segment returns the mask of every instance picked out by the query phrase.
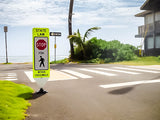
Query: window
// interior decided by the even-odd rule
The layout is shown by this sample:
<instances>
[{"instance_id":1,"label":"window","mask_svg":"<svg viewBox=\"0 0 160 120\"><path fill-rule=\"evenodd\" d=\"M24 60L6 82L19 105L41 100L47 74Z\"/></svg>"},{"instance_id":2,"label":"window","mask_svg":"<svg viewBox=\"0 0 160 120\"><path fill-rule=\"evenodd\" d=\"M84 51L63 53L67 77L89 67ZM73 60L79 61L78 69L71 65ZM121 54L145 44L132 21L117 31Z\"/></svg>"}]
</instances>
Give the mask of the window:
<instances>
[{"instance_id":1,"label":"window","mask_svg":"<svg viewBox=\"0 0 160 120\"><path fill-rule=\"evenodd\" d=\"M156 48L160 48L160 36L156 36Z\"/></svg>"},{"instance_id":2,"label":"window","mask_svg":"<svg viewBox=\"0 0 160 120\"><path fill-rule=\"evenodd\" d=\"M153 37L148 37L147 40L148 49L150 49L154 48L154 41Z\"/></svg>"}]
</instances>

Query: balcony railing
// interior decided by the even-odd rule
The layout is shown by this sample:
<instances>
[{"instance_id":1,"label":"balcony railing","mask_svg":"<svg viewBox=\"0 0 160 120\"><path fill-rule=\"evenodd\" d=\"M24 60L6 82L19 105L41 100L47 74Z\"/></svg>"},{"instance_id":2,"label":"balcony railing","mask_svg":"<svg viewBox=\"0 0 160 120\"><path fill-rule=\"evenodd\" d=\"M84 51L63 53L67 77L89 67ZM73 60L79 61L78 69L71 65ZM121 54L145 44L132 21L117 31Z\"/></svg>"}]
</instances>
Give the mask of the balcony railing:
<instances>
[{"instance_id":1,"label":"balcony railing","mask_svg":"<svg viewBox=\"0 0 160 120\"><path fill-rule=\"evenodd\" d=\"M149 35L153 35L154 31L154 24L153 23L151 24L143 25L138 27L138 35L135 36L137 37L144 37ZM155 33L160 33L160 21L156 21L158 22L155 22Z\"/></svg>"}]
</instances>

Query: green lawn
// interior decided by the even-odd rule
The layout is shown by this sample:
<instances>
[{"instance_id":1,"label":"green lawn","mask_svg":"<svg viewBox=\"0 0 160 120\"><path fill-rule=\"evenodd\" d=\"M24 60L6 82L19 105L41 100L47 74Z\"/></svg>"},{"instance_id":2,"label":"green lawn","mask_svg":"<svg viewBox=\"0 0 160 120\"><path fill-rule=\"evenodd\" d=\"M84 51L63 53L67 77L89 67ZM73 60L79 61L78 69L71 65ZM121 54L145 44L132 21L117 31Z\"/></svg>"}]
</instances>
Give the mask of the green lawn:
<instances>
[{"instance_id":1,"label":"green lawn","mask_svg":"<svg viewBox=\"0 0 160 120\"><path fill-rule=\"evenodd\" d=\"M147 57L138 57L137 59L130 61L128 61L116 62L110 64L117 64L130 65L160 65L160 55L159 57L149 56Z\"/></svg>"},{"instance_id":2,"label":"green lawn","mask_svg":"<svg viewBox=\"0 0 160 120\"><path fill-rule=\"evenodd\" d=\"M148 56L146 57L136 57L135 60L128 61L114 62L109 63L111 64L116 64L131 65L160 65L160 56L158 57L152 56ZM88 60L72 60L72 63L92 63L101 64L105 64L105 60L97 58L96 59ZM65 58L66 59L56 61L56 64L61 63L69 63L69 59ZM51 64L55 64L53 60L51 63Z\"/></svg>"},{"instance_id":3,"label":"green lawn","mask_svg":"<svg viewBox=\"0 0 160 120\"><path fill-rule=\"evenodd\" d=\"M9 81L0 81L0 120L24 120L27 115L25 113L27 108L32 105L25 99L29 99L32 95L33 91L34 90L29 87L21 84L17 84Z\"/></svg>"},{"instance_id":4,"label":"green lawn","mask_svg":"<svg viewBox=\"0 0 160 120\"><path fill-rule=\"evenodd\" d=\"M65 58L61 60L57 60L56 63L55 62L55 61L50 62L50 64L55 64L64 63L62 64L69 63L69 60L66 58Z\"/></svg>"}]
</instances>

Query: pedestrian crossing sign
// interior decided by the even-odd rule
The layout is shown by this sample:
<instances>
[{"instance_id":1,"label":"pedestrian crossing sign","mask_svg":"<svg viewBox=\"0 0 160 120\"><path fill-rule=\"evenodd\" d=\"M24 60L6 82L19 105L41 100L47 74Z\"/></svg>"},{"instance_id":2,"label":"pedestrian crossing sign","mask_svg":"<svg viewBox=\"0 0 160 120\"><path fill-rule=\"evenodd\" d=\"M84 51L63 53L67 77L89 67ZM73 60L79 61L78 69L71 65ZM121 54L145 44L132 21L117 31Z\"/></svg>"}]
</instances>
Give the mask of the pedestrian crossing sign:
<instances>
[{"instance_id":1,"label":"pedestrian crossing sign","mask_svg":"<svg viewBox=\"0 0 160 120\"><path fill-rule=\"evenodd\" d=\"M49 29L47 28L33 28L33 32L32 30L33 36L33 78L49 78L50 76L50 71L49 54Z\"/></svg>"}]
</instances>

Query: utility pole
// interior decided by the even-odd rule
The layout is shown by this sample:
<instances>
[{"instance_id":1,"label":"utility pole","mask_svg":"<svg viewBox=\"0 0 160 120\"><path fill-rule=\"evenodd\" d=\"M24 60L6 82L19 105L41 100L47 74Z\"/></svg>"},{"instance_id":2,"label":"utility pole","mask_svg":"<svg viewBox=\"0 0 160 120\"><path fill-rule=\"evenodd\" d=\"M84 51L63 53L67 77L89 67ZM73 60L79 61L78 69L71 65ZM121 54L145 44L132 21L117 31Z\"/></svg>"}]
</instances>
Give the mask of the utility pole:
<instances>
[{"instance_id":1,"label":"utility pole","mask_svg":"<svg viewBox=\"0 0 160 120\"><path fill-rule=\"evenodd\" d=\"M70 0L69 12L68 21L68 27L69 35L72 35L72 16L73 6L74 0ZM73 59L74 55L74 50L73 43L70 39L70 43L71 55L71 59Z\"/></svg>"},{"instance_id":2,"label":"utility pole","mask_svg":"<svg viewBox=\"0 0 160 120\"><path fill-rule=\"evenodd\" d=\"M5 41L6 53L6 63L8 63L8 57L7 44L7 37L8 27L6 26L4 26L5 37Z\"/></svg>"}]
</instances>

